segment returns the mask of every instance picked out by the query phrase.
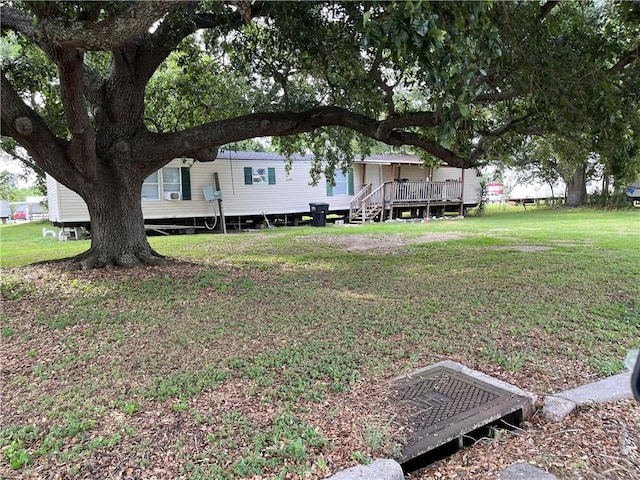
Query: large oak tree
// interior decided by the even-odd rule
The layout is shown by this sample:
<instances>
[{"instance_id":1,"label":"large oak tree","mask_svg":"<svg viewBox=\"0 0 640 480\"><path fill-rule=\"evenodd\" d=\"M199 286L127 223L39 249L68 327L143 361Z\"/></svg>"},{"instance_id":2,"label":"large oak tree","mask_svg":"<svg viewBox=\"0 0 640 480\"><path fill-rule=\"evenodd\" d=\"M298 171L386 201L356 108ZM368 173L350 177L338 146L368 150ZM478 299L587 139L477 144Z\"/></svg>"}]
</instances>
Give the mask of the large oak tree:
<instances>
[{"instance_id":1,"label":"large oak tree","mask_svg":"<svg viewBox=\"0 0 640 480\"><path fill-rule=\"evenodd\" d=\"M285 154L310 147L322 162L311 173L316 177L348 162L356 138L366 150L367 141L410 147L449 165L464 168L480 165L489 155L506 154L520 138L579 129L605 146L614 145L619 158L635 158L631 149L637 135L638 47L636 23L619 21L616 8L597 3L588 4L549 2L502 3L460 2L253 2L239 0L209 2L181 1L117 2L6 2L1 9L3 41L15 44L20 53L2 61L2 134L23 146L36 164L82 197L90 210L92 248L76 260L82 268L110 265L132 266L161 262L161 255L151 249L145 235L140 193L143 179L176 157L188 157L200 161L213 161L222 145L269 135Z\"/></svg>"}]
</instances>

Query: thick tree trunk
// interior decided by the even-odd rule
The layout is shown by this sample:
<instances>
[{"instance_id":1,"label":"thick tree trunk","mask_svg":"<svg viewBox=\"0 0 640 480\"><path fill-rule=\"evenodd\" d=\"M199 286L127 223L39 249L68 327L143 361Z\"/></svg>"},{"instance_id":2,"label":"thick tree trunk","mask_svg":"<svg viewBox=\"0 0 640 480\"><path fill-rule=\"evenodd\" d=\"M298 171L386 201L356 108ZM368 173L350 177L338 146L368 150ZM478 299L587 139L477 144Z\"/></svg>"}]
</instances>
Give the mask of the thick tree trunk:
<instances>
[{"instance_id":1,"label":"thick tree trunk","mask_svg":"<svg viewBox=\"0 0 640 480\"><path fill-rule=\"evenodd\" d=\"M163 264L163 258L150 247L145 232L143 215L141 205L141 182L129 180L117 183L106 183L90 190L95 190L95 194L84 195L91 219L91 235L92 241L90 250L76 257L75 267L84 269L119 266L124 267L135 267L143 265Z\"/></svg>"},{"instance_id":2,"label":"thick tree trunk","mask_svg":"<svg viewBox=\"0 0 640 480\"><path fill-rule=\"evenodd\" d=\"M586 202L587 193L586 192L586 167L584 164L577 167L570 178L565 178L567 188L566 193L566 201L565 205L568 207L576 207L583 206Z\"/></svg>"}]
</instances>

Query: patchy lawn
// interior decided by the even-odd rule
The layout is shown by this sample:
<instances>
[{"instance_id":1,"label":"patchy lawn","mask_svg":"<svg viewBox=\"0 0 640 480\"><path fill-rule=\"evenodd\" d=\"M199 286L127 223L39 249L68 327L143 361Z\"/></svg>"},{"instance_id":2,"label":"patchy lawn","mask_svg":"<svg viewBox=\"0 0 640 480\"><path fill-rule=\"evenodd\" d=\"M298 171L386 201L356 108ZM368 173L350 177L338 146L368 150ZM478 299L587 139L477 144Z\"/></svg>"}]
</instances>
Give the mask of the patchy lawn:
<instances>
[{"instance_id":1,"label":"patchy lawn","mask_svg":"<svg viewBox=\"0 0 640 480\"><path fill-rule=\"evenodd\" d=\"M0 474L4 478L292 478L324 478L342 468L397 453L404 438L403 416L388 397L392 377L443 359L451 359L541 395L577 386L621 371L625 351L640 346L640 287L637 281L640 236L635 212L536 211L522 214L416 224L284 229L224 236L200 235L151 239L156 250L172 253L168 265L138 270L66 272L61 265L21 266L2 254L2 395L0 399ZM500 467L518 460L531 461L564 478L623 478L640 465L640 407L631 401L580 409L562 424L550 424L534 417L519 435L503 432L415 474L411 478L497 478ZM38 240L32 247L25 235L13 248L38 249L33 258L52 259L60 256L58 243ZM2 246L9 245L16 231L2 228Z\"/></svg>"}]
</instances>

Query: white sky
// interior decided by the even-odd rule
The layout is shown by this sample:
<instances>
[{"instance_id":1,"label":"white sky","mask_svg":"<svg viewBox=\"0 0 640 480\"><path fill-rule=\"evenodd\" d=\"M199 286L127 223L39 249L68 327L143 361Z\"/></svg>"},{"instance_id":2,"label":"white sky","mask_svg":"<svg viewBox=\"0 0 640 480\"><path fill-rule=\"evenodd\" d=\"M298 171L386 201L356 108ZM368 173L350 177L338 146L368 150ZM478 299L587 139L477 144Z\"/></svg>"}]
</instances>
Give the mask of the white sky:
<instances>
[{"instance_id":1,"label":"white sky","mask_svg":"<svg viewBox=\"0 0 640 480\"><path fill-rule=\"evenodd\" d=\"M24 168L23 164L19 161L14 159L1 149L0 151L0 171L7 171L20 175L24 175ZM21 188L31 186L35 184L35 176L30 174L29 178L25 179L20 178L18 181L18 187Z\"/></svg>"}]
</instances>

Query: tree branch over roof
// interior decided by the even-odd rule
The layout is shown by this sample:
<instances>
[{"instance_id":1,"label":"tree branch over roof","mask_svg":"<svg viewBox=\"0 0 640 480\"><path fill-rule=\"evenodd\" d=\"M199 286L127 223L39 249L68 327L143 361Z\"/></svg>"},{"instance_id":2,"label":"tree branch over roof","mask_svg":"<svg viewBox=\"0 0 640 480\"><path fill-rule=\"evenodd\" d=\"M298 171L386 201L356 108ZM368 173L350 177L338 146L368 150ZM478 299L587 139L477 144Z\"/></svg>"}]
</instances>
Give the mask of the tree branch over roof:
<instances>
[{"instance_id":1,"label":"tree branch over roof","mask_svg":"<svg viewBox=\"0 0 640 480\"><path fill-rule=\"evenodd\" d=\"M390 131L383 137L378 136L381 122L360 114L336 106L326 106L298 112L257 113L210 123L188 129L180 132L159 134L148 132L136 139L135 148L145 152L151 157L158 155L164 158L173 158L183 156L190 156L198 159L201 153L217 146L261 136L286 136L313 131L326 126L336 126L348 128L370 138L395 146L407 145L421 148L453 166L466 168L474 166L470 161L434 141L414 132L395 130ZM418 126L419 113L411 117L411 125ZM423 120L430 123L434 120L431 116L425 115Z\"/></svg>"},{"instance_id":2,"label":"tree branch over roof","mask_svg":"<svg viewBox=\"0 0 640 480\"><path fill-rule=\"evenodd\" d=\"M438 115L433 112L410 112L402 114L395 115L385 120L378 121L378 127L374 138L382 141L390 135L393 130L411 127L433 127L439 124L438 121Z\"/></svg>"}]
</instances>

